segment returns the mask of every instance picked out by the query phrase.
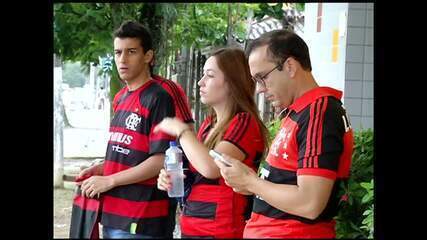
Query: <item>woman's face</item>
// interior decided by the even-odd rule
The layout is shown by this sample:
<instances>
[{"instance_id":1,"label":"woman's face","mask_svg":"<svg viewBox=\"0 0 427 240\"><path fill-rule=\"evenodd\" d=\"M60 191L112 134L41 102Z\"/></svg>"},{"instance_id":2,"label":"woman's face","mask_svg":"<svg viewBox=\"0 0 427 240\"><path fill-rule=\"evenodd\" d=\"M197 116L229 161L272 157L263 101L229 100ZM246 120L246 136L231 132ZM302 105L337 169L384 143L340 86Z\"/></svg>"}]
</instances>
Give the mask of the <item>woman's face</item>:
<instances>
[{"instance_id":1,"label":"woman's face","mask_svg":"<svg viewBox=\"0 0 427 240\"><path fill-rule=\"evenodd\" d=\"M223 104L227 102L229 95L229 91L228 86L225 80L223 72L219 68L215 56L210 56L207 60L204 66L202 78L199 80L198 84L200 87L200 98L202 103L209 105L213 107L216 105Z\"/></svg>"}]
</instances>

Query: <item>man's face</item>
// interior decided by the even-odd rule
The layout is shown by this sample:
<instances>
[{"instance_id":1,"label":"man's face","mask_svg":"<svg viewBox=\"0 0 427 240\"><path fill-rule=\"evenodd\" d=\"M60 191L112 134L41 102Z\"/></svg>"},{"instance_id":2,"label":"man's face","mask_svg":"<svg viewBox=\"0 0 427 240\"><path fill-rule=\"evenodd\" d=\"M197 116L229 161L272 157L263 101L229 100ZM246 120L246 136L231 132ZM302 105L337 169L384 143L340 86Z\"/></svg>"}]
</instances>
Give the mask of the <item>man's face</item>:
<instances>
[{"instance_id":1,"label":"man's face","mask_svg":"<svg viewBox=\"0 0 427 240\"><path fill-rule=\"evenodd\" d=\"M114 38L114 45L115 61L120 78L128 83L133 82L137 79L142 77L149 69L148 63L152 59L147 54L149 53L144 54L143 49L140 44L140 40L136 38Z\"/></svg>"},{"instance_id":2,"label":"man's face","mask_svg":"<svg viewBox=\"0 0 427 240\"><path fill-rule=\"evenodd\" d=\"M264 76L269 72L271 72L263 79L265 86L257 82L257 93L264 93L267 100L270 101L274 108L279 109L287 107L292 103L294 88L292 79L289 78L289 75L285 68L285 64L283 64L281 71L274 69L277 65L277 63L273 62L268 58L267 53L268 45L263 46L259 47L252 51L249 57L249 63L251 74L254 78Z\"/></svg>"}]
</instances>

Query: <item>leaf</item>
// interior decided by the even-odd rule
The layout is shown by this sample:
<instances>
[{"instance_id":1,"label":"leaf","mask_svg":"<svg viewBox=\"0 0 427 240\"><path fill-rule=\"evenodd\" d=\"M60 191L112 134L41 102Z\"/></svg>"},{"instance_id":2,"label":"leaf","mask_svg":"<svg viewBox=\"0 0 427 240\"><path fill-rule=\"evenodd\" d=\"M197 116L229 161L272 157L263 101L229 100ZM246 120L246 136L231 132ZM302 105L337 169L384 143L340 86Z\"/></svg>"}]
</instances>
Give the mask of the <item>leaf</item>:
<instances>
[{"instance_id":1,"label":"leaf","mask_svg":"<svg viewBox=\"0 0 427 240\"><path fill-rule=\"evenodd\" d=\"M305 8L305 4L303 3L295 3L296 10L300 12L303 12Z\"/></svg>"},{"instance_id":2,"label":"leaf","mask_svg":"<svg viewBox=\"0 0 427 240\"><path fill-rule=\"evenodd\" d=\"M361 186L367 190L373 189L372 188L372 183L368 182L364 182L360 184Z\"/></svg>"},{"instance_id":3,"label":"leaf","mask_svg":"<svg viewBox=\"0 0 427 240\"><path fill-rule=\"evenodd\" d=\"M372 209L367 209L369 210L365 210L363 214L364 215L368 215L372 213Z\"/></svg>"},{"instance_id":4,"label":"leaf","mask_svg":"<svg viewBox=\"0 0 427 240\"><path fill-rule=\"evenodd\" d=\"M282 10L283 4L281 3L279 3L275 5L271 8L273 8L275 12Z\"/></svg>"}]
</instances>

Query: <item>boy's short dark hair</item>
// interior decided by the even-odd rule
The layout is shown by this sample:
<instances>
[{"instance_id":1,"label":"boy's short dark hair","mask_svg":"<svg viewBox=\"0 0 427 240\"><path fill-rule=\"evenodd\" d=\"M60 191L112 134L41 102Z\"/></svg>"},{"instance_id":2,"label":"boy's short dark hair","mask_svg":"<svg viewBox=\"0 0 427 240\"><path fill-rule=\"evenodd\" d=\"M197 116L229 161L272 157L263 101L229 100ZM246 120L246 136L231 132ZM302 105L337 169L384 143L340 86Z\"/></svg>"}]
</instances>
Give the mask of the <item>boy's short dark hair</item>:
<instances>
[{"instance_id":1,"label":"boy's short dark hair","mask_svg":"<svg viewBox=\"0 0 427 240\"><path fill-rule=\"evenodd\" d=\"M149 50L153 50L152 39L151 35L149 31L149 30L139 23L134 21L127 21L122 23L120 27L114 32L114 38L138 38L143 49L144 53L145 53Z\"/></svg>"}]
</instances>

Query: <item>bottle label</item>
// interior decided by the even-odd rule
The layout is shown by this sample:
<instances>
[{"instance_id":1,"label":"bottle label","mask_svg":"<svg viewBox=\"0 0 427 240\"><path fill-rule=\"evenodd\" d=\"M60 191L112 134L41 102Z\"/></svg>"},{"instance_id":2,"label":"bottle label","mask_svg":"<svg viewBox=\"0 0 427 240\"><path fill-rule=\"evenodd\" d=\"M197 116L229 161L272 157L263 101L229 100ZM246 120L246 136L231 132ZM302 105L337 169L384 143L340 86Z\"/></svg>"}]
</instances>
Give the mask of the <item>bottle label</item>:
<instances>
[{"instance_id":1,"label":"bottle label","mask_svg":"<svg viewBox=\"0 0 427 240\"><path fill-rule=\"evenodd\" d=\"M167 164L173 164L177 163L177 158L176 153L171 153L171 154L166 156L166 160Z\"/></svg>"},{"instance_id":2,"label":"bottle label","mask_svg":"<svg viewBox=\"0 0 427 240\"><path fill-rule=\"evenodd\" d=\"M176 159L177 161L176 157L176 153L172 153L174 154L171 154L171 163L175 164L176 163L177 163Z\"/></svg>"}]
</instances>

